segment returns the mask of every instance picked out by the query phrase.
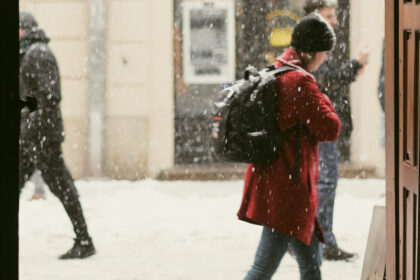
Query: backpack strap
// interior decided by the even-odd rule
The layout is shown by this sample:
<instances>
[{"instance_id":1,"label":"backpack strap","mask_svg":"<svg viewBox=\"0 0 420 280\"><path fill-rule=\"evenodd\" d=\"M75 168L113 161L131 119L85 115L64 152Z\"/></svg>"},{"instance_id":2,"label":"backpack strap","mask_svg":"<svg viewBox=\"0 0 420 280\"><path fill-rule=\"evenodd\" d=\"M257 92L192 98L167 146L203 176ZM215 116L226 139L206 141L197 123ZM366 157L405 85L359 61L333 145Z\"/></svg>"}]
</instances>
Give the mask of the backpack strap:
<instances>
[{"instance_id":1,"label":"backpack strap","mask_svg":"<svg viewBox=\"0 0 420 280\"><path fill-rule=\"evenodd\" d=\"M286 61L282 59L278 60L283 63L283 66L280 67L286 66L290 66L289 67L295 68L295 70L298 70L308 74L312 75L312 74L308 72L308 71L301 67Z\"/></svg>"},{"instance_id":2,"label":"backpack strap","mask_svg":"<svg viewBox=\"0 0 420 280\"><path fill-rule=\"evenodd\" d=\"M273 74L277 76L291 71L298 71L300 70L296 68L288 65L284 65L279 67L274 70Z\"/></svg>"},{"instance_id":3,"label":"backpack strap","mask_svg":"<svg viewBox=\"0 0 420 280\"><path fill-rule=\"evenodd\" d=\"M274 64L273 64L266 67L268 73L269 71L271 75L272 74L275 74L273 75L278 76L280 75L288 72L293 71L299 70L299 69L290 65L283 65L279 67L275 68Z\"/></svg>"},{"instance_id":4,"label":"backpack strap","mask_svg":"<svg viewBox=\"0 0 420 280\"><path fill-rule=\"evenodd\" d=\"M294 145L294 160L295 158L293 170L292 179L295 184L299 183L299 171L301 157L300 146L300 142L302 126L302 123L299 121L297 124L288 129L282 134L282 138L281 143L290 133L296 133L296 137ZM306 72L305 70L297 66L295 66L284 61L281 61L285 64L277 68L275 68L274 64L267 67L267 71L273 71L272 74L278 76L291 71L302 71ZM282 154L286 165L290 166L287 159L283 148L280 143L280 154Z\"/></svg>"},{"instance_id":5,"label":"backpack strap","mask_svg":"<svg viewBox=\"0 0 420 280\"><path fill-rule=\"evenodd\" d=\"M313 74L309 72L305 69L301 67L290 63L284 60L280 59L280 60L283 64L284 65L280 67L287 66L288 66L296 69L293 70L299 71L306 74L307 75L309 75L316 83L316 80Z\"/></svg>"},{"instance_id":6,"label":"backpack strap","mask_svg":"<svg viewBox=\"0 0 420 280\"><path fill-rule=\"evenodd\" d=\"M300 145L301 132L302 128L302 122L301 124L300 120L296 126L296 137L294 151L294 158L295 158L293 174L293 180L295 184L298 184L299 180L299 170L301 158Z\"/></svg>"},{"instance_id":7,"label":"backpack strap","mask_svg":"<svg viewBox=\"0 0 420 280\"><path fill-rule=\"evenodd\" d=\"M297 124L288 129L284 132L282 134L282 138L281 142L286 139L287 136L293 133L296 133L296 137L294 142L294 159L295 159L293 168L292 179L295 184L299 183L299 170L301 158L300 145L301 132L302 128L302 123L299 121ZM281 143L279 145L280 153L283 157L283 159L286 165L290 167L289 161L287 159L285 155L285 152Z\"/></svg>"}]
</instances>

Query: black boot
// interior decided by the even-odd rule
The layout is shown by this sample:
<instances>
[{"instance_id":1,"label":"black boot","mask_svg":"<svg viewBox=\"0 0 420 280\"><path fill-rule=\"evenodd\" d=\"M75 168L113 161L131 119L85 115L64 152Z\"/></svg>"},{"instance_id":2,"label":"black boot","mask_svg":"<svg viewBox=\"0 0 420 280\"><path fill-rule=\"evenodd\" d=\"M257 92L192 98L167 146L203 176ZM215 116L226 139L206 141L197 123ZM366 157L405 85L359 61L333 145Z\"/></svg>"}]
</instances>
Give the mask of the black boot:
<instances>
[{"instance_id":1,"label":"black boot","mask_svg":"<svg viewBox=\"0 0 420 280\"><path fill-rule=\"evenodd\" d=\"M73 247L67 252L59 257L59 259L83 259L93 255L97 252L96 251L91 238L84 239L84 240L76 238Z\"/></svg>"},{"instance_id":2,"label":"black boot","mask_svg":"<svg viewBox=\"0 0 420 280\"><path fill-rule=\"evenodd\" d=\"M73 197L69 196L71 203L65 200L64 199L63 205L71 221L76 237L73 247L66 253L60 256L59 259L82 259L90 256L95 254L96 252L93 242L88 232L86 222L83 213L82 208L77 196L73 194Z\"/></svg>"},{"instance_id":3,"label":"black boot","mask_svg":"<svg viewBox=\"0 0 420 280\"><path fill-rule=\"evenodd\" d=\"M328 248L324 248L323 251L323 257L325 260L336 261L351 261L353 258L357 256L357 254L347 252L338 247L332 247Z\"/></svg>"}]
</instances>

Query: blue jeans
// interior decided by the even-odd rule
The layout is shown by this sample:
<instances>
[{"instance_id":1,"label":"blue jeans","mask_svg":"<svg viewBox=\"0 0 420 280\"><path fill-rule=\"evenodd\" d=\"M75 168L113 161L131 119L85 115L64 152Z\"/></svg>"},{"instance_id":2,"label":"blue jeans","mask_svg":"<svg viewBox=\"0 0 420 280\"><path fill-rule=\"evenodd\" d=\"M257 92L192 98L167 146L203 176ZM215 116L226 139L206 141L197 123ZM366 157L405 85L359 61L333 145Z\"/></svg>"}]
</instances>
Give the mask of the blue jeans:
<instances>
[{"instance_id":1,"label":"blue jeans","mask_svg":"<svg viewBox=\"0 0 420 280\"><path fill-rule=\"evenodd\" d=\"M325 244L323 244L323 247L332 248L337 247L337 242L332 230L333 226L333 218L334 206L336 190L336 184L326 184L318 183L318 195L319 199L318 210L318 216L322 230L323 230L325 238Z\"/></svg>"},{"instance_id":2,"label":"blue jeans","mask_svg":"<svg viewBox=\"0 0 420 280\"><path fill-rule=\"evenodd\" d=\"M339 162L337 144L336 142L319 142L319 179L317 183L318 191L318 217L325 236L325 247L331 248L333 247L337 247L336 239L332 231L333 225L333 218L334 206L338 177L338 168Z\"/></svg>"},{"instance_id":3,"label":"blue jeans","mask_svg":"<svg viewBox=\"0 0 420 280\"><path fill-rule=\"evenodd\" d=\"M296 255L296 257L299 267L301 280L321 280L321 273L320 269L321 263L321 257L319 248L319 244L316 232L314 232L311 242L309 246L294 238L275 231L268 227L264 227L259 245L255 257L254 263L251 269L246 276L244 280L260 280L271 279L278 267L289 246Z\"/></svg>"}]
</instances>

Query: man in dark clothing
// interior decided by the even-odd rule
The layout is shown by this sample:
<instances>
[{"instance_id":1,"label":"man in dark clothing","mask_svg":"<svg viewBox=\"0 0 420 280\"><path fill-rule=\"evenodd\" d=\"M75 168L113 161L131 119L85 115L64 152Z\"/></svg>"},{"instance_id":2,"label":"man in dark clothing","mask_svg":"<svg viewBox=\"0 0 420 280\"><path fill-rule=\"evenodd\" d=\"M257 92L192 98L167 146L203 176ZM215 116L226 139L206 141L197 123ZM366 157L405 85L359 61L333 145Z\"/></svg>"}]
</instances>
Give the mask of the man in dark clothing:
<instances>
[{"instance_id":1,"label":"man in dark clothing","mask_svg":"<svg viewBox=\"0 0 420 280\"><path fill-rule=\"evenodd\" d=\"M74 246L66 253L58 258L63 259L84 258L95 254L95 249L91 238L88 232L77 190L72 177L64 162L61 144L64 139L64 133L60 105L61 95L59 70L56 60L48 45L49 39L38 25L31 13L21 10L20 15L19 37L20 41L20 96L24 100L31 96L37 100L37 109L31 113L27 108L22 109L21 122L20 151L20 173L19 188L21 189L36 169L40 170L43 178L51 191L62 203L72 223L76 236Z\"/></svg>"},{"instance_id":2,"label":"man in dark clothing","mask_svg":"<svg viewBox=\"0 0 420 280\"><path fill-rule=\"evenodd\" d=\"M326 242L323 249L323 255L326 260L347 260L353 257L354 254L346 252L338 247L336 239L332 231L334 202L338 178L339 152L338 154L337 142L321 142L319 145L319 166L318 195L319 199L318 212L319 219L326 238ZM352 130L352 125L349 94L347 90L350 83L354 81L358 75L362 72L364 67L367 62L370 51L366 46L359 51L358 59L351 60L338 65L336 60L332 57L326 62L314 73L319 89L329 97L342 123L342 132L350 134ZM336 10L336 5L335 1L329 0L306 0L304 8L305 13L318 12L333 28L337 23Z\"/></svg>"}]
</instances>

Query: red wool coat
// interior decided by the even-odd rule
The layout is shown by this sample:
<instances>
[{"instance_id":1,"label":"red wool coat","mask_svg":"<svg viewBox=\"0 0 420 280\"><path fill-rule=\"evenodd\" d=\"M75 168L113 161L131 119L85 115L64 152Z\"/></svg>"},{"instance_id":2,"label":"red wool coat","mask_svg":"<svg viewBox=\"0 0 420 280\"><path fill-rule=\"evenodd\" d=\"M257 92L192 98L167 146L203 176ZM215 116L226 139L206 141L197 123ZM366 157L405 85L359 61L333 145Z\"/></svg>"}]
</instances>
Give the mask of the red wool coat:
<instances>
[{"instance_id":1,"label":"red wool coat","mask_svg":"<svg viewBox=\"0 0 420 280\"><path fill-rule=\"evenodd\" d=\"M316 225L319 230L319 237L322 242L323 236L316 217L318 200L316 182L318 174L318 141L335 141L339 135L341 123L328 97L319 91L314 78L311 74L305 71L292 71L278 77L280 94L278 100L279 109L278 124L282 132L292 127L300 121L303 125L300 137L300 153L299 176L297 184L292 178L294 167L294 141L296 137L295 132L288 136L288 141L283 141L283 146L287 160L287 165L282 157L269 164L263 165L249 164L246 169L245 180L242 202L238 214L239 219L273 228L277 231L295 238L309 245ZM276 62L276 68L286 63L302 67L302 63L296 52L291 49L287 49Z\"/></svg>"}]
</instances>

